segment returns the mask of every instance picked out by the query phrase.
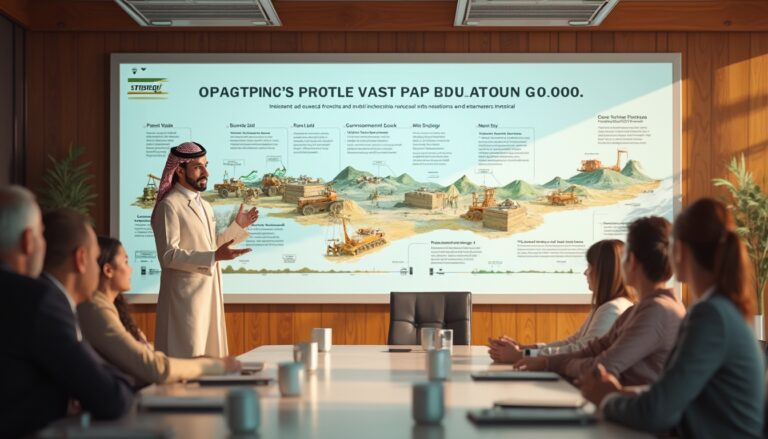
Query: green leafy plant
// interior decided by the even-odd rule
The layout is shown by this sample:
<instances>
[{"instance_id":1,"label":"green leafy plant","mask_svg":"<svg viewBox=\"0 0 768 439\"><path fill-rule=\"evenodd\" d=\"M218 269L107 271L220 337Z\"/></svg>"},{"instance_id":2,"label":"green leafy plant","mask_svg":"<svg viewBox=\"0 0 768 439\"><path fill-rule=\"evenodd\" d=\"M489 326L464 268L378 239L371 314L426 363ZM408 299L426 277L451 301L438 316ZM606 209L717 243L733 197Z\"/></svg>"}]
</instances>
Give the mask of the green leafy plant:
<instances>
[{"instance_id":1,"label":"green leafy plant","mask_svg":"<svg viewBox=\"0 0 768 439\"><path fill-rule=\"evenodd\" d=\"M739 161L734 156L727 168L735 180L735 184L726 179L713 179L714 185L726 188L731 196L731 202L728 206L734 214L738 232L745 244L754 269L754 287L757 294L758 308L758 315L764 315L764 296L766 285L768 281L768 196L755 181L753 176L746 168L744 155L742 154Z\"/></svg>"},{"instance_id":2,"label":"green leafy plant","mask_svg":"<svg viewBox=\"0 0 768 439\"><path fill-rule=\"evenodd\" d=\"M96 195L93 191L93 185L89 182L94 176L86 171L91 164L90 162L77 164L78 160L84 153L84 147L71 144L65 157L59 160L50 155L48 157L51 163L43 178L45 186L42 190L42 194L40 202L44 212L64 207L75 209L87 215L91 206L93 206Z\"/></svg>"}]
</instances>

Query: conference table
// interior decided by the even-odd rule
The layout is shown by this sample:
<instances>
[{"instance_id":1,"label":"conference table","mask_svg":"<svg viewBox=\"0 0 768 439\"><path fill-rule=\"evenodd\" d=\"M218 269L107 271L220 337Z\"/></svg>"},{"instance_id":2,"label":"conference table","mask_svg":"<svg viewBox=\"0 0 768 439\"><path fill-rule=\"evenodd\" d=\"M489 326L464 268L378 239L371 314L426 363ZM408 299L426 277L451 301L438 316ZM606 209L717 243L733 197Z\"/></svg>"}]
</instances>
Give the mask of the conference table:
<instances>
[{"instance_id":1,"label":"conference table","mask_svg":"<svg viewBox=\"0 0 768 439\"><path fill-rule=\"evenodd\" d=\"M303 394L298 397L281 397L276 380L278 363L292 360L292 345L280 346L263 346L237 357L242 361L266 363L261 375L276 378L272 384L254 387L260 396L261 420L257 436L245 436L264 438L423 438L427 439L516 437L531 438L646 438L652 436L630 430L603 420L591 425L475 426L466 416L468 410L490 408L494 402L513 395L536 401L562 398L573 399L578 390L565 381L473 381L470 374L477 371L512 369L509 365L493 365L485 346L454 346L452 358L452 373L445 385L445 416L441 424L436 426L417 426L411 416L412 384L426 381L426 353L415 345L410 353L388 353L388 346L376 345L355 346L349 345L333 346L331 352L319 354L318 370L307 375ZM173 430L175 438L231 438L224 416L219 412L195 413L151 412L138 410L113 425L146 425ZM142 390L140 398L154 395L187 396L223 396L229 388L179 383L168 385L153 385Z\"/></svg>"}]
</instances>

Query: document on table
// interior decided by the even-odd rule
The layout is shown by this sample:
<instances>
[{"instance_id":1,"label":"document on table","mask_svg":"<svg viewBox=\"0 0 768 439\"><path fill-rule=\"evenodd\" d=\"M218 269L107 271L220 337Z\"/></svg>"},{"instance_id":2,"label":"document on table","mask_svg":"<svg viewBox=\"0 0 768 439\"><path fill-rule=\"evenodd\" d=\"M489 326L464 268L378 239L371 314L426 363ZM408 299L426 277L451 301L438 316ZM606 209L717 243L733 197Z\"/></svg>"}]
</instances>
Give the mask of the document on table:
<instances>
[{"instance_id":1,"label":"document on table","mask_svg":"<svg viewBox=\"0 0 768 439\"><path fill-rule=\"evenodd\" d=\"M140 408L146 410L202 410L219 411L223 410L225 399L225 394L220 395L200 396L182 396L160 395L141 395L139 403Z\"/></svg>"}]
</instances>

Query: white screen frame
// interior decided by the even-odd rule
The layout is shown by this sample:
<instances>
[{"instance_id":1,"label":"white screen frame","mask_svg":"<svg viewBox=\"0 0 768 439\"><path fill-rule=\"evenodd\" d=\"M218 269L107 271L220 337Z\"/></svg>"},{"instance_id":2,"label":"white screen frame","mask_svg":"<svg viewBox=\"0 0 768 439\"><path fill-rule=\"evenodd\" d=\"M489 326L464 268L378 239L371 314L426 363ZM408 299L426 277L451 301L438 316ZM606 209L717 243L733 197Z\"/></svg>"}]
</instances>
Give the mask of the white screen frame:
<instances>
[{"instance_id":1,"label":"white screen frame","mask_svg":"<svg viewBox=\"0 0 768 439\"><path fill-rule=\"evenodd\" d=\"M682 61L680 53L607 53L603 54L583 53L469 54L442 54L438 53L400 54L335 53L319 54L237 54L233 53L221 54L197 53L193 54L175 53L112 53L110 60L110 217L109 231L111 236L119 237L119 209L120 203L118 187L120 179L119 146L120 135L119 66L124 63L143 64L164 63L318 63L551 63L670 63L673 73L673 212L676 217L682 207L682 100L681 71ZM224 293L224 303L251 304L255 303L332 304L348 303L369 304L380 304L389 303L389 292L376 293L340 294L290 294ZM591 294L587 291L582 294L499 293L491 294L473 293L473 304L590 304ZM125 295L131 303L157 303L158 294L129 294ZM681 298L680 283L675 282L676 295Z\"/></svg>"}]
</instances>

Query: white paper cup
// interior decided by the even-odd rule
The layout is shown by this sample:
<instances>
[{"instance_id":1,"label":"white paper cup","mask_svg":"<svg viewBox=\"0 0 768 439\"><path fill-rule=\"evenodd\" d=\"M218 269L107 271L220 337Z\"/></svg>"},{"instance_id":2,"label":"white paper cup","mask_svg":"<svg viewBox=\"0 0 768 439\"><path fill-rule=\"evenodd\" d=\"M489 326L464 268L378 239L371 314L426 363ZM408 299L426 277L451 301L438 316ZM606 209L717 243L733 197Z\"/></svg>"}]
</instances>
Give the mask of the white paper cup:
<instances>
[{"instance_id":1,"label":"white paper cup","mask_svg":"<svg viewBox=\"0 0 768 439\"><path fill-rule=\"evenodd\" d=\"M293 356L294 361L303 363L307 372L313 372L317 369L318 361L318 343L314 342L301 342L294 345Z\"/></svg>"},{"instance_id":2,"label":"white paper cup","mask_svg":"<svg viewBox=\"0 0 768 439\"><path fill-rule=\"evenodd\" d=\"M332 345L332 328L314 328L311 333L312 341L318 343L318 352L330 352Z\"/></svg>"}]
</instances>

